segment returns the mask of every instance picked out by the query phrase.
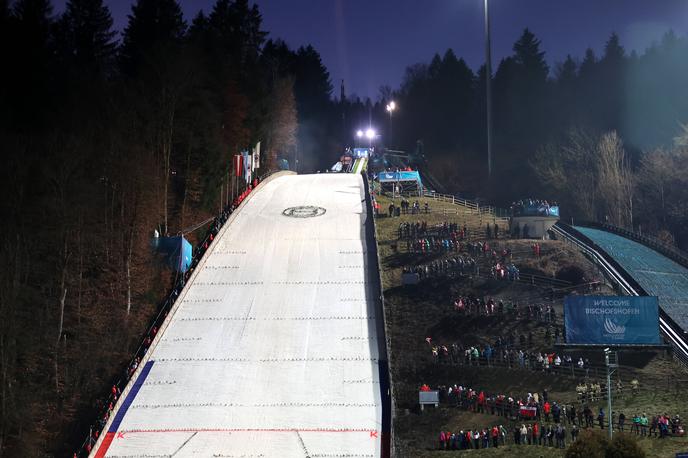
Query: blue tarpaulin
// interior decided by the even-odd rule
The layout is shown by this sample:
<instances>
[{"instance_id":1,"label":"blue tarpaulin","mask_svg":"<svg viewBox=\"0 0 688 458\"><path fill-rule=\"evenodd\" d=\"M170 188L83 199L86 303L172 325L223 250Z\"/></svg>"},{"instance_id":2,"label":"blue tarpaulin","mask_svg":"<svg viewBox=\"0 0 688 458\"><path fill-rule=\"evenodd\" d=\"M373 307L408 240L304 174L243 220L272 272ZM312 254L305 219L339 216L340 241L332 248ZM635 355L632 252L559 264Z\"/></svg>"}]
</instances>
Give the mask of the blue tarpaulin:
<instances>
[{"instance_id":1,"label":"blue tarpaulin","mask_svg":"<svg viewBox=\"0 0 688 458\"><path fill-rule=\"evenodd\" d=\"M660 344L658 306L657 297L645 296L638 297L630 296L569 296L565 298L564 315L567 344L632 345L651 345Z\"/></svg>"},{"instance_id":2,"label":"blue tarpaulin","mask_svg":"<svg viewBox=\"0 0 688 458\"><path fill-rule=\"evenodd\" d=\"M289 163L287 159L281 159L279 160L278 161L278 166L279 170L289 170Z\"/></svg>"},{"instance_id":3,"label":"blue tarpaulin","mask_svg":"<svg viewBox=\"0 0 688 458\"><path fill-rule=\"evenodd\" d=\"M153 240L154 248L157 252L165 256L167 264L173 269L183 273L187 271L191 265L193 253L192 245L182 236L177 236L173 237L158 237Z\"/></svg>"}]
</instances>

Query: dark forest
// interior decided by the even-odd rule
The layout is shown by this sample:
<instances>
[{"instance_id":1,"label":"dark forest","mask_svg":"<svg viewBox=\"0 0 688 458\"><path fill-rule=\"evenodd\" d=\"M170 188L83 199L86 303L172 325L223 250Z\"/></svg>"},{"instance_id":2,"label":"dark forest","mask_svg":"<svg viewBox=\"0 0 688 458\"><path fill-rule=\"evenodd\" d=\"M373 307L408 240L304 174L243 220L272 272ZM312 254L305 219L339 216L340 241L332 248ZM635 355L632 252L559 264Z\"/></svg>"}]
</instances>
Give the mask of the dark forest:
<instances>
[{"instance_id":1,"label":"dark forest","mask_svg":"<svg viewBox=\"0 0 688 458\"><path fill-rule=\"evenodd\" d=\"M495 176L486 178L485 69L474 71L450 49L427 62L408 66L401 88L382 87L378 101L334 92L334 83L313 46L292 49L263 29L259 7L246 0L218 0L212 11L185 19L176 0L136 0L124 31L115 31L109 10L102 0L69 0L65 12L55 13L49 0L0 0L0 44L4 63L0 78L0 145L4 158L0 182L3 238L0 252L0 454L4 456L67 456L81 444L96 411L97 402L125 366L175 276L157 262L148 245L154 231L176 235L216 214L236 182L231 172L232 156L261 140L264 154L261 172L272 170L279 159L286 159L302 173L331 166L361 124L371 121L383 130L382 144L413 153L450 193L485 198L503 206L526 196L558 200L566 217L603 221L635 228L684 247L688 241L688 130L683 123L688 121L688 40L669 31L641 54L626 52L617 35L612 32L600 56L590 50L559 63L549 63L536 36L526 29L493 74ZM392 99L401 107L391 120L383 107Z\"/></svg>"}]
</instances>

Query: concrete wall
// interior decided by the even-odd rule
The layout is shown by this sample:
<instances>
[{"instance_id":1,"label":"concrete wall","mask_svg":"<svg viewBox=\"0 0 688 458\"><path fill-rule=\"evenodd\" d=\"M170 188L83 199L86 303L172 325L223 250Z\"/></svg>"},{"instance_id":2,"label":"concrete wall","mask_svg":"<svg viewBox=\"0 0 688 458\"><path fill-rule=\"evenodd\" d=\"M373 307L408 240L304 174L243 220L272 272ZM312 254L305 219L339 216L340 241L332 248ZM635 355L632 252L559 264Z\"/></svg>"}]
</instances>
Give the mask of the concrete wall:
<instances>
[{"instance_id":1,"label":"concrete wall","mask_svg":"<svg viewBox=\"0 0 688 458\"><path fill-rule=\"evenodd\" d=\"M540 239L546 236L547 232L559 219L555 217L535 216L521 216L517 217L512 217L511 222L511 233L513 234L515 226L519 225L521 229L521 234L523 234L523 229L527 223L529 233L527 237Z\"/></svg>"}]
</instances>

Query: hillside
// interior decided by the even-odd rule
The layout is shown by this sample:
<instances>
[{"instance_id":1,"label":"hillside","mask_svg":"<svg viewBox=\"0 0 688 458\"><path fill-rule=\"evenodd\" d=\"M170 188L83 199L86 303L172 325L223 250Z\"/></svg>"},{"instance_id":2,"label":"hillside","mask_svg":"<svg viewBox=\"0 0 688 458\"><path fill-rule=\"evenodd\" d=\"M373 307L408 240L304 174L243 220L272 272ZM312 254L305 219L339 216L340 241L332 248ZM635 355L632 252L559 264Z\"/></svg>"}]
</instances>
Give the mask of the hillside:
<instances>
[{"instance_id":1,"label":"hillside","mask_svg":"<svg viewBox=\"0 0 688 458\"><path fill-rule=\"evenodd\" d=\"M535 255L531 240L514 240L500 236L487 241L499 259L504 248L509 251L506 264L513 263L519 270L519 280L496 279L491 275L492 255L470 253L469 244L486 241L485 225L496 221L488 215L470 212L461 206L430 200L428 213L395 217L381 215L376 221L379 254L383 284L396 415L395 424L396 445L399 456L439 456L438 439L440 430L455 431L487 427L502 423L508 428L515 423L507 418L470 412L443 401L438 409L428 407L421 413L418 404L418 390L423 383L433 388L460 385L489 393L498 393L520 397L530 393L548 391L550 399L563 404L579 406L575 386L584 381L599 381L604 373L602 355L597 352L565 351L575 362L581 357L588 360L588 378L576 368L555 371L520 367L517 362L502 362L500 354L506 348L534 353L555 351L555 341L562 331L563 297L568 294L613 294L593 265L573 248L560 241L540 241L540 256ZM623 365L618 375L627 391L615 401L615 409L623 409L630 420L633 411L647 411L648 415L666 412L686 414L685 402L677 402L676 397L688 399L687 395L668 382L676 368L672 361L660 352L619 352L619 361ZM437 225L456 223L461 230L465 224L469 233L462 243L461 251L408 252L406 240L399 240L399 225L426 221L429 229ZM415 285L402 285L402 272L460 257L475 259L477 268L431 274ZM491 456L564 456L552 448L510 446L476 452ZM482 310L460 311L455 308L455 301L461 297L493 298L495 304L504 303L502 313L497 306L489 315ZM686 440L673 438L667 441L643 440L641 445L654 456L672 456L673 451L688 447ZM488 368L486 360L481 360L480 366L466 364L464 351L473 346L484 348L489 344L495 353ZM628 391L632 379L640 380L640 393L632 396ZM538 313L540 305L545 311L550 307L554 312L551 320ZM391 201L383 196L377 196L382 209L387 209ZM597 403L606 410L606 401L588 402L594 412L598 411ZM495 348L498 339L511 344ZM442 345L447 347L449 356L442 356ZM438 348L439 356L433 356L433 347ZM420 207L424 208L424 199L419 199Z\"/></svg>"}]
</instances>

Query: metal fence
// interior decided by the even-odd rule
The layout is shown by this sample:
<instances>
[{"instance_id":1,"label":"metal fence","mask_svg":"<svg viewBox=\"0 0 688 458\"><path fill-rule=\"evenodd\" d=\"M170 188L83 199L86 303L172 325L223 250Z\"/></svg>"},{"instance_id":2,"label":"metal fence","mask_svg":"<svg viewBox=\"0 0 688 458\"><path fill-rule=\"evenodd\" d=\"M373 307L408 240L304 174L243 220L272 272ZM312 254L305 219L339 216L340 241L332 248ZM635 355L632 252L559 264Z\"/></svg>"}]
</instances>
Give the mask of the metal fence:
<instances>
[{"instance_id":1,"label":"metal fence","mask_svg":"<svg viewBox=\"0 0 688 458\"><path fill-rule=\"evenodd\" d=\"M490 215L501 220L508 223L510 214L508 210L487 205L482 205L476 201L465 199L452 195L438 193L425 190L423 195L424 197L465 207L474 213L486 215Z\"/></svg>"}]
</instances>

